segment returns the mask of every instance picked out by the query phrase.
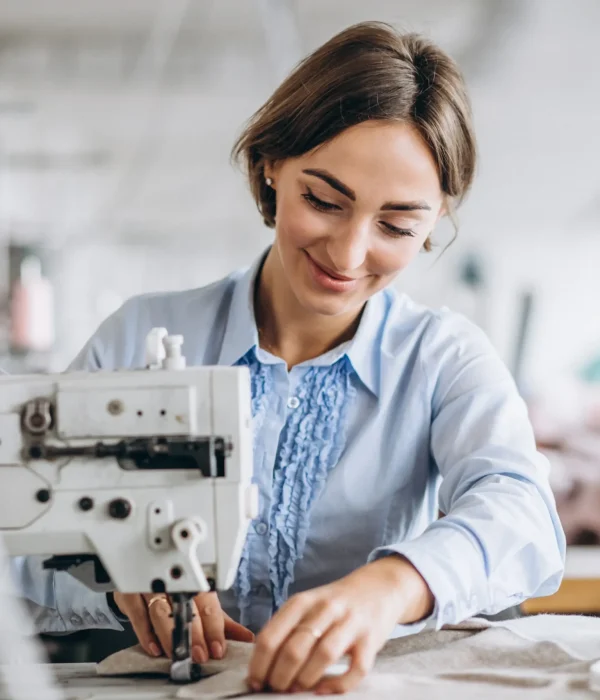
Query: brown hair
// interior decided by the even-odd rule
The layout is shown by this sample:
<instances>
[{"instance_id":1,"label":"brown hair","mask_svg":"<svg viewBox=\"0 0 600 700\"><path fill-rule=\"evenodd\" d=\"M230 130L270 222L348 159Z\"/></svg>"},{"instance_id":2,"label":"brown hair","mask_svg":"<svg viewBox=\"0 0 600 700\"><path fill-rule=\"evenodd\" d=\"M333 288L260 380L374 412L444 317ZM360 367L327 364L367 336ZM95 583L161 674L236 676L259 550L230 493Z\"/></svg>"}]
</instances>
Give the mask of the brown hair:
<instances>
[{"instance_id":1,"label":"brown hair","mask_svg":"<svg viewBox=\"0 0 600 700\"><path fill-rule=\"evenodd\" d=\"M462 201L472 182L476 160L476 147L469 100L463 78L457 64L432 42L416 34L400 34L391 26L378 22L367 22L355 25L339 33L302 61L251 119L234 146L231 156L245 166L253 196L267 226L274 227L276 210L275 190L265 184L264 164L299 156L330 140L347 128L368 120L390 120L412 123L428 145L437 164L442 190L448 198L448 206ZM429 238L424 246L430 250Z\"/></svg>"}]
</instances>

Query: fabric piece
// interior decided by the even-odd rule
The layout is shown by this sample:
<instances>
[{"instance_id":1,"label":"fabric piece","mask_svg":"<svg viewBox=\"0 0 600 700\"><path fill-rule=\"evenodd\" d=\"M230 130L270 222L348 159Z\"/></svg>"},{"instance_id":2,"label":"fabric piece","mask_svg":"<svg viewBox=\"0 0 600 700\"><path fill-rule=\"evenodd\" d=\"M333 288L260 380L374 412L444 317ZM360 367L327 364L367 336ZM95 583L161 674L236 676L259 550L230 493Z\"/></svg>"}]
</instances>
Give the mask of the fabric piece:
<instances>
[{"instance_id":1,"label":"fabric piece","mask_svg":"<svg viewBox=\"0 0 600 700\"><path fill-rule=\"evenodd\" d=\"M269 516L269 576L273 598L273 613L287 600L289 587L294 579L294 566L303 554L309 529L311 508L324 487L328 474L337 464L345 446L347 434L347 413L355 394L351 378L353 370L348 357L344 356L330 366L316 366L308 368L296 391L297 406L288 413L279 441L273 472L271 506ZM275 408L269 404L273 397L273 365L261 363L252 350L239 362L248 366L251 373L253 424L255 439L260 435L268 411ZM238 570L235 586L242 624L246 624L245 613L250 603L251 581L249 567L251 553L251 540L247 537Z\"/></svg>"},{"instance_id":2,"label":"fabric piece","mask_svg":"<svg viewBox=\"0 0 600 700\"><path fill-rule=\"evenodd\" d=\"M221 698L242 697L251 694L246 682L247 672L245 666L244 668L235 670L229 670L196 683L181 687L176 694L177 698L204 700L220 700Z\"/></svg>"},{"instance_id":3,"label":"fabric piece","mask_svg":"<svg viewBox=\"0 0 600 700\"><path fill-rule=\"evenodd\" d=\"M475 618L460 625L451 626L389 641L378 655L374 669L355 690L345 696L351 699L369 700L375 696L380 700L396 700L401 697L417 700L482 700L555 700L559 699L574 700L597 697L589 689L589 667L594 660L600 657L600 619L575 616L546 615L515 620L491 622ZM225 672L179 689L175 697L203 700L248 696L241 684L245 676L249 655L242 661L227 658L220 666ZM286 694L269 693L270 700L284 700L290 697ZM315 697L313 693L301 693L294 695L301 700ZM253 645L245 644L245 653L250 654ZM150 659L155 668L162 659Z\"/></svg>"},{"instance_id":4,"label":"fabric piece","mask_svg":"<svg viewBox=\"0 0 600 700\"><path fill-rule=\"evenodd\" d=\"M135 675L170 675L171 660L165 656L155 657L148 656L139 644L112 654L97 665L97 674L106 676ZM224 659L220 660L212 659L202 665L202 671L207 676L212 676L230 669L239 669L248 665L253 649L253 645L249 643L239 642L229 640L227 644L227 652Z\"/></svg>"}]
</instances>

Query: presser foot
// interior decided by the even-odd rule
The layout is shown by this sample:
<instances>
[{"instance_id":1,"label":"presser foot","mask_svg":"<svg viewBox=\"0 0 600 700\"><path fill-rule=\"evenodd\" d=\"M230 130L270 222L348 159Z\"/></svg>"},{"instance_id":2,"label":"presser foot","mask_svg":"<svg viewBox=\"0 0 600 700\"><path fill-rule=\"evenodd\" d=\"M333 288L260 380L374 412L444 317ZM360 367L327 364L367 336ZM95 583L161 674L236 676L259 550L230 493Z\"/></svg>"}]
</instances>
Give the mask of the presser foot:
<instances>
[{"instance_id":1,"label":"presser foot","mask_svg":"<svg viewBox=\"0 0 600 700\"><path fill-rule=\"evenodd\" d=\"M171 595L172 614L174 621L174 626L172 636L173 657L170 672L171 681L182 684L196 681L201 678L202 674L200 665L194 662L191 657L192 641L193 603L194 593L180 593Z\"/></svg>"},{"instance_id":2,"label":"presser foot","mask_svg":"<svg viewBox=\"0 0 600 700\"><path fill-rule=\"evenodd\" d=\"M190 658L182 660L173 660L170 671L170 678L173 683L182 684L196 682L202 678L202 670L200 665L196 663Z\"/></svg>"}]
</instances>

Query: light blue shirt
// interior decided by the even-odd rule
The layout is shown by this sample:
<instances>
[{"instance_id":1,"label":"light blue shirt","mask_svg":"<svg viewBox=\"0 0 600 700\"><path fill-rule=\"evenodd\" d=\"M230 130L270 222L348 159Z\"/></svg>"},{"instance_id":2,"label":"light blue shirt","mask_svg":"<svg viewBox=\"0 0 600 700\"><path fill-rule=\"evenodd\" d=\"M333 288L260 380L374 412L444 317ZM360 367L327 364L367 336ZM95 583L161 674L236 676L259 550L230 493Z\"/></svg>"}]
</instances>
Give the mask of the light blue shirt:
<instances>
[{"instance_id":1,"label":"light blue shirt","mask_svg":"<svg viewBox=\"0 0 600 700\"><path fill-rule=\"evenodd\" d=\"M285 362L259 348L253 309L253 288L260 260L253 267L198 290L135 297L102 324L72 366L87 369L143 367L146 334L157 325L185 337L184 351L189 365L248 365L251 371L254 424L254 478L260 490L260 516L251 524L234 589L220 594L224 609L256 632L289 595L339 579L373 559L395 553L412 561L430 586L436 602L431 624L455 623L477 613L493 614L533 596L549 595L557 590L564 570L565 542L548 482L548 463L537 451L525 407L511 377L482 331L462 317L447 310L434 312L389 289L375 295L368 301L353 340L288 372ZM116 628L119 624L106 610L103 596L86 590L69 577L40 572L23 583L24 594L36 601L44 589L46 607L68 622L71 610L83 617L82 610L102 612ZM37 623L43 628L44 618L38 610ZM438 507L446 516L438 520Z\"/></svg>"}]
</instances>

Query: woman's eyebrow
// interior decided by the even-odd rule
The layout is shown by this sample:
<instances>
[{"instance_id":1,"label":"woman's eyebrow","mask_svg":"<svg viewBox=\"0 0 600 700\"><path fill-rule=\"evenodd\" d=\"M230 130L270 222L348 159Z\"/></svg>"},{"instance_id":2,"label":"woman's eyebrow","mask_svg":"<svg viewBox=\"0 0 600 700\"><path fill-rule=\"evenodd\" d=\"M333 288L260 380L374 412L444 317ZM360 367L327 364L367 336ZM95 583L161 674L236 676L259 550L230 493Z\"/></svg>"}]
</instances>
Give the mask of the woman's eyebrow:
<instances>
[{"instance_id":1,"label":"woman's eyebrow","mask_svg":"<svg viewBox=\"0 0 600 700\"><path fill-rule=\"evenodd\" d=\"M356 196L354 191L339 180L326 170L316 169L304 169L303 173L319 178L352 201L356 201Z\"/></svg>"},{"instance_id":2,"label":"woman's eyebrow","mask_svg":"<svg viewBox=\"0 0 600 700\"><path fill-rule=\"evenodd\" d=\"M381 208L381 210L392 211L407 211L424 210L431 211L431 206L424 201L420 200L419 201L399 202L389 202L384 204Z\"/></svg>"},{"instance_id":3,"label":"woman's eyebrow","mask_svg":"<svg viewBox=\"0 0 600 700\"><path fill-rule=\"evenodd\" d=\"M356 201L356 195L354 191L326 170L318 169L304 169L302 173L316 177L322 180L334 189L350 199L352 201ZM423 210L430 211L431 207L428 203L422 200L401 202L387 202L381 208L381 210L388 211L410 211Z\"/></svg>"}]
</instances>

